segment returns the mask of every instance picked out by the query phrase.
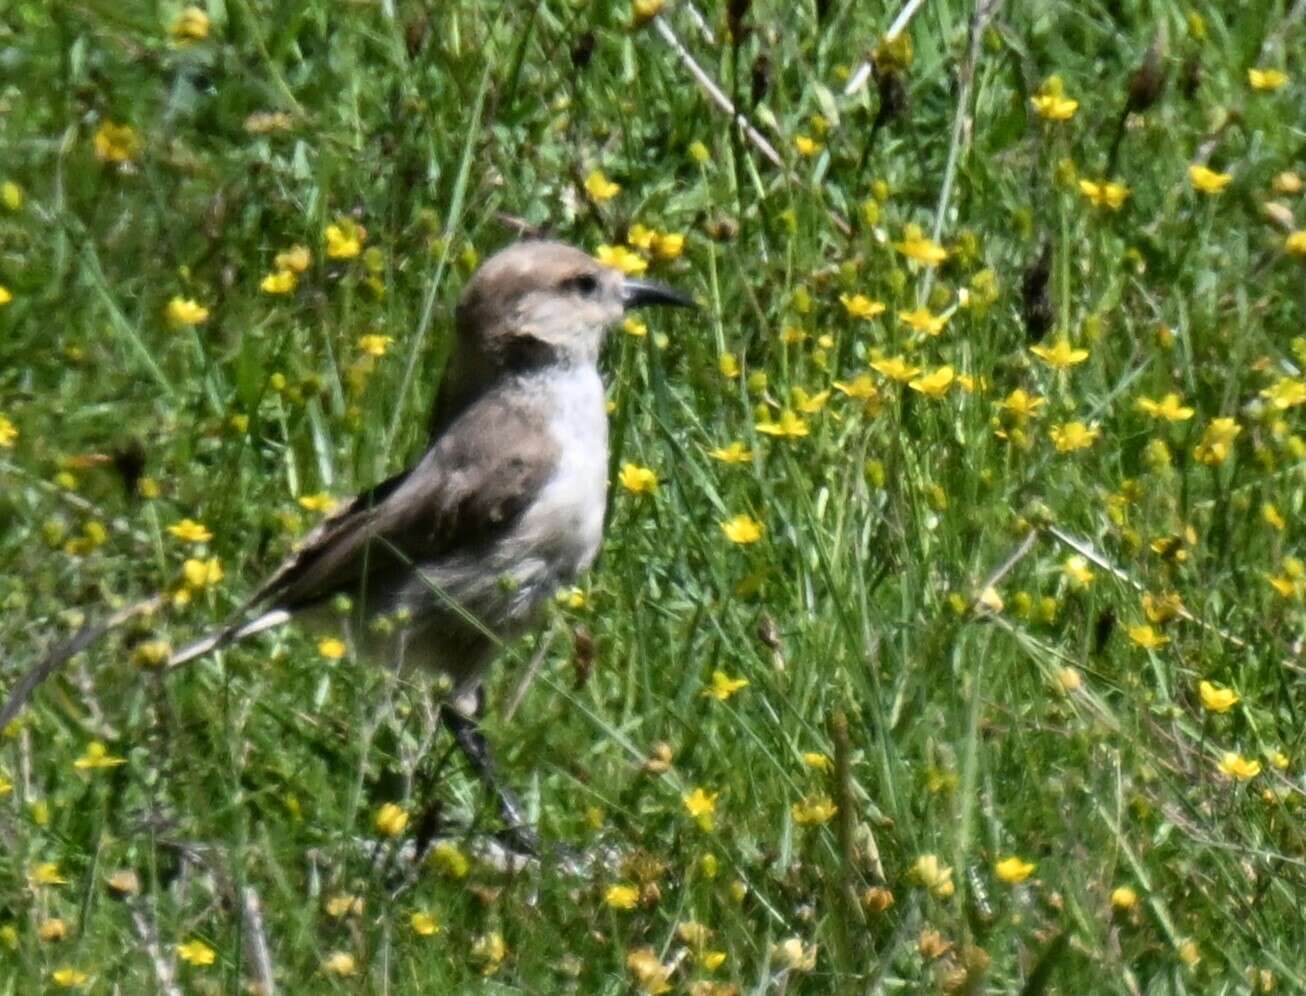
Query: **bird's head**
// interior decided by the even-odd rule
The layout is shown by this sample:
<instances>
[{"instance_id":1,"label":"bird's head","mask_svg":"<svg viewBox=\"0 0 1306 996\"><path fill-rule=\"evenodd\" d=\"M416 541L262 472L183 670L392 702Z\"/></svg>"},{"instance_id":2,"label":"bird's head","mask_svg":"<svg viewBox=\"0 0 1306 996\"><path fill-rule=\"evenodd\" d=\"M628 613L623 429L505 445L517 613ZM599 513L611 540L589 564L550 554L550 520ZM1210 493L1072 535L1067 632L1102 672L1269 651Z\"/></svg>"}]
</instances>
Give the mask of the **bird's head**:
<instances>
[{"instance_id":1,"label":"bird's head","mask_svg":"<svg viewBox=\"0 0 1306 996\"><path fill-rule=\"evenodd\" d=\"M574 248L557 242L527 241L508 247L487 260L466 285L457 309L459 348L502 360L510 365L544 356L559 360L592 364L596 362L605 331L633 307L657 304L692 306L690 298L655 282L629 278Z\"/></svg>"}]
</instances>

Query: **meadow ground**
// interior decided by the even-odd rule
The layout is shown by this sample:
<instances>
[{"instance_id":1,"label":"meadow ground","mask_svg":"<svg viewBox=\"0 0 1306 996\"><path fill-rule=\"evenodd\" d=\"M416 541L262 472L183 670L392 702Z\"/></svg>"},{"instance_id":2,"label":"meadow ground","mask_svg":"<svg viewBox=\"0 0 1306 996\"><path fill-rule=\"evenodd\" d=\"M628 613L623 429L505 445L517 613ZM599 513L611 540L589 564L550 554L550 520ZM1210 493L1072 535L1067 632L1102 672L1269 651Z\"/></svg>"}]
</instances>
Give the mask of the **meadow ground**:
<instances>
[{"instance_id":1,"label":"meadow ground","mask_svg":"<svg viewBox=\"0 0 1306 996\"><path fill-rule=\"evenodd\" d=\"M1306 989L1302 522L1306 344L1306 75L1303 3L923 3L897 39L885 38L900 9L875 2L672 4L543 0L521 3L213 0L203 12L171 3L13 0L0 13L0 606L3 686L82 620L158 592L170 603L73 662L0 737L0 992L335 992L1244 993ZM477 262L524 231L543 231L694 293L700 314L650 315L613 332L606 355L615 448L608 539L597 570L555 604L539 637L509 651L491 686L488 731L547 839L618 855L588 879L545 866L507 877L473 858L493 815L463 768L430 743L432 682L353 666L350 642L288 632L161 674L165 653L225 616L333 501L400 468L420 447L458 289ZM432 784L451 838L408 880L383 856L410 836ZM668 35L746 112L761 142L731 130ZM872 55L874 77L845 94Z\"/></svg>"}]
</instances>

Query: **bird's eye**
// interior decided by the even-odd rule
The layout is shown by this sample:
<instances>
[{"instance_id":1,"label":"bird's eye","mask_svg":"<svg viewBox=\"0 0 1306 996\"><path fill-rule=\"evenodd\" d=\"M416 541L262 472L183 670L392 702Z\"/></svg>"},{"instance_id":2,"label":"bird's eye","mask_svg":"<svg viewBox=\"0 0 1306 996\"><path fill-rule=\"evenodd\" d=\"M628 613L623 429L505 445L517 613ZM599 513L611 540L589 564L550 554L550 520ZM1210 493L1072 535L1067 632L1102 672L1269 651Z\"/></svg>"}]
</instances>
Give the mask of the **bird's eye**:
<instances>
[{"instance_id":1,"label":"bird's eye","mask_svg":"<svg viewBox=\"0 0 1306 996\"><path fill-rule=\"evenodd\" d=\"M562 288L567 291L587 296L593 295L598 289L598 279L592 274L585 273L576 275L567 279L562 282Z\"/></svg>"}]
</instances>

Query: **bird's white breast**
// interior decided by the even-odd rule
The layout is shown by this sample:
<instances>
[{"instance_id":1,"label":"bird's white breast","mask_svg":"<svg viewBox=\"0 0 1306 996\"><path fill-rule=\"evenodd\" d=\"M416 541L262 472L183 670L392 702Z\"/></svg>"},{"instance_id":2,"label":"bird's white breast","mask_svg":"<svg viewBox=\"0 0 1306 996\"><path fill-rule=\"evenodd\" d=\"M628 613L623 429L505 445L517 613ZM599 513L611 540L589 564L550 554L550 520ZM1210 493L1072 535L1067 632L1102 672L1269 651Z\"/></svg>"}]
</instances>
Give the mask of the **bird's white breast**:
<instances>
[{"instance_id":1,"label":"bird's white breast","mask_svg":"<svg viewBox=\"0 0 1306 996\"><path fill-rule=\"evenodd\" d=\"M555 583L567 583L590 566L600 546L606 501L608 450L606 406L602 382L595 367L580 366L550 370L550 376L540 378L540 388L550 394L547 430L558 452L556 469L523 516L517 537L538 554L558 576Z\"/></svg>"}]
</instances>

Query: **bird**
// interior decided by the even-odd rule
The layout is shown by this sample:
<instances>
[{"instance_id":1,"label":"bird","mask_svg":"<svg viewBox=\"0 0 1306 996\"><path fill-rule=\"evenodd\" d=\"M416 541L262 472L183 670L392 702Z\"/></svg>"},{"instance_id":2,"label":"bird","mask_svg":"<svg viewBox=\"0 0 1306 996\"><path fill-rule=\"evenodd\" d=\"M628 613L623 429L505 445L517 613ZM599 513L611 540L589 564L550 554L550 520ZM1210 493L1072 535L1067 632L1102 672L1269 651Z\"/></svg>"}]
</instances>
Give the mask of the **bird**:
<instances>
[{"instance_id":1,"label":"bird","mask_svg":"<svg viewBox=\"0 0 1306 996\"><path fill-rule=\"evenodd\" d=\"M498 648L529 630L544 604L561 587L571 585L592 565L600 548L608 492L608 409L598 361L605 333L631 309L651 305L694 307L691 297L658 282L631 277L560 241L531 240L513 244L487 259L466 284L456 308L453 346L429 421L427 450L412 466L357 495L323 520L268 577L225 625L173 654L168 665L177 667L219 648L295 621L340 632L342 595L349 606L345 616L360 658L400 669L415 665L447 675L452 689L439 711L469 763L496 798L511 844L528 853L539 847L514 794L496 780L488 747L477 725L483 680ZM2 714L15 713L61 651L78 652L109 628L102 623L97 633L84 629L17 684ZM128 616L120 612L108 622L116 626Z\"/></svg>"}]
</instances>

